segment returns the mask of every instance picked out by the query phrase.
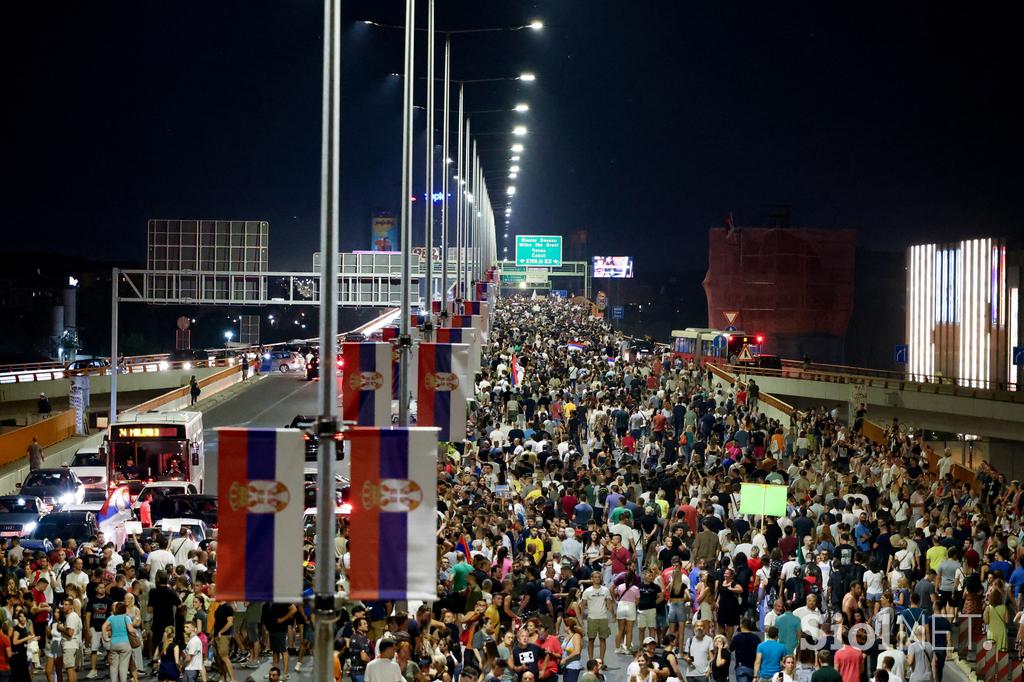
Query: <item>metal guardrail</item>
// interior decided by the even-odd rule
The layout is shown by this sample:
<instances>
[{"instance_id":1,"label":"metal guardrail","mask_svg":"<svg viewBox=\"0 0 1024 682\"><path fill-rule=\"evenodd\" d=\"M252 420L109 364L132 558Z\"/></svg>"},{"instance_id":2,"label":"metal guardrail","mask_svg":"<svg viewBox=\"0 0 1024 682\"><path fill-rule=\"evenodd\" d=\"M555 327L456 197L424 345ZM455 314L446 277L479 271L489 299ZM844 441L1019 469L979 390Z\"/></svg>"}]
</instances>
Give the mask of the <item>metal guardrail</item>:
<instances>
[{"instance_id":1,"label":"metal guardrail","mask_svg":"<svg viewBox=\"0 0 1024 682\"><path fill-rule=\"evenodd\" d=\"M782 359L783 371L795 371L805 373L839 374L883 379L927 385L958 386L962 388L1014 392L1018 390L1018 385L1014 382L999 382L984 380L967 380L954 377L869 368L826 363L811 363L807 366L802 361Z\"/></svg>"},{"instance_id":2,"label":"metal guardrail","mask_svg":"<svg viewBox=\"0 0 1024 682\"><path fill-rule=\"evenodd\" d=\"M759 394L758 401L772 407L790 417L799 416L799 412L795 407L788 404L772 395L763 392ZM732 384L746 387L747 383L740 378L740 374L735 371L731 373L715 365L709 364L705 366L714 374L720 378Z\"/></svg>"},{"instance_id":3,"label":"metal guardrail","mask_svg":"<svg viewBox=\"0 0 1024 682\"><path fill-rule=\"evenodd\" d=\"M957 385L947 378L940 382L931 383L915 381L902 374L894 376L876 376L869 374L854 373L858 368L843 368L852 371L825 371L813 365L806 369L803 364L784 360L782 369L775 369L752 367L745 365L727 365L725 369L746 375L761 376L845 384L857 384L887 390L913 391L924 394L959 397L1017 403L1024 403L1024 391L1006 390ZM897 373L876 370L880 373L892 375Z\"/></svg>"}]
</instances>

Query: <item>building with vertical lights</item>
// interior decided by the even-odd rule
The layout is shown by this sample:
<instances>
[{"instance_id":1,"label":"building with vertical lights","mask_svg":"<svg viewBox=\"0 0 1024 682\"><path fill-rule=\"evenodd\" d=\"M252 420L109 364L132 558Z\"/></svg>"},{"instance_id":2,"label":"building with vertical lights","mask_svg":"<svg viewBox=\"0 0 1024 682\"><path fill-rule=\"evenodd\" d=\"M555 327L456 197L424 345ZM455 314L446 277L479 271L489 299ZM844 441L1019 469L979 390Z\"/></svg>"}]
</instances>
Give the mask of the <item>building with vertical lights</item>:
<instances>
[{"instance_id":1,"label":"building with vertical lights","mask_svg":"<svg viewBox=\"0 0 1024 682\"><path fill-rule=\"evenodd\" d=\"M1014 348L1022 346L1019 302L1022 279L1022 253L1007 250L1005 239L986 237L950 243L913 245L908 249L906 273L906 316L907 372L911 379L919 381L952 380L961 385L1006 390L1015 390L1021 381L1021 368L1014 365Z\"/></svg>"}]
</instances>

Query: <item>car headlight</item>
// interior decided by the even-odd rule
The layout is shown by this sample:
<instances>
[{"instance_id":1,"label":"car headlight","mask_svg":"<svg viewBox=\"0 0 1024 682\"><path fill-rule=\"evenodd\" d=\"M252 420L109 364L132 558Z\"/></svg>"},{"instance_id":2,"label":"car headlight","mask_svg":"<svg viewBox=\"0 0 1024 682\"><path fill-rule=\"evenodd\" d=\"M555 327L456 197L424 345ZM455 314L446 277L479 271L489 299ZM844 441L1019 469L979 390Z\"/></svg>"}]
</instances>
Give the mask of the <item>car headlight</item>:
<instances>
[{"instance_id":1,"label":"car headlight","mask_svg":"<svg viewBox=\"0 0 1024 682\"><path fill-rule=\"evenodd\" d=\"M38 524L34 520L24 525L21 532L25 535L27 535L34 531Z\"/></svg>"},{"instance_id":2,"label":"car headlight","mask_svg":"<svg viewBox=\"0 0 1024 682\"><path fill-rule=\"evenodd\" d=\"M66 505L71 504L75 502L75 495L72 493L65 493L58 498L58 503L62 505Z\"/></svg>"}]
</instances>

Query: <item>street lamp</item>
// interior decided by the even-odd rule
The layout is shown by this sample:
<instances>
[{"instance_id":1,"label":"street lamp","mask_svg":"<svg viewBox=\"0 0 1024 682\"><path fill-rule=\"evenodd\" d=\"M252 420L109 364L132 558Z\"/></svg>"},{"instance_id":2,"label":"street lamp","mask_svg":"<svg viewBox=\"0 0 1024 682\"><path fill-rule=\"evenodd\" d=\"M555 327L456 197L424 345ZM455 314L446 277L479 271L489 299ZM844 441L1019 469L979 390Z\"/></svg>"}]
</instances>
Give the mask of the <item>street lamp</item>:
<instances>
[{"instance_id":1,"label":"street lamp","mask_svg":"<svg viewBox=\"0 0 1024 682\"><path fill-rule=\"evenodd\" d=\"M536 30L540 30L544 28L544 23L539 20L534 20L529 24L529 28Z\"/></svg>"},{"instance_id":2,"label":"street lamp","mask_svg":"<svg viewBox=\"0 0 1024 682\"><path fill-rule=\"evenodd\" d=\"M512 131L514 135L519 136L523 136L527 135L527 128L524 126L515 126Z\"/></svg>"},{"instance_id":3,"label":"street lamp","mask_svg":"<svg viewBox=\"0 0 1024 682\"><path fill-rule=\"evenodd\" d=\"M519 153L523 152L525 148L522 144L518 143L511 145L510 151L514 152Z\"/></svg>"},{"instance_id":4,"label":"street lamp","mask_svg":"<svg viewBox=\"0 0 1024 682\"><path fill-rule=\"evenodd\" d=\"M509 170L514 173L518 173L520 171L520 167L517 165L512 165Z\"/></svg>"},{"instance_id":5,"label":"street lamp","mask_svg":"<svg viewBox=\"0 0 1024 682\"><path fill-rule=\"evenodd\" d=\"M529 105L525 103L519 103L514 106L514 111L521 113L529 112Z\"/></svg>"},{"instance_id":6,"label":"street lamp","mask_svg":"<svg viewBox=\"0 0 1024 682\"><path fill-rule=\"evenodd\" d=\"M224 336L226 340L226 341L230 342L232 339L234 335L233 331L228 330L224 332Z\"/></svg>"},{"instance_id":7,"label":"street lamp","mask_svg":"<svg viewBox=\"0 0 1024 682\"><path fill-rule=\"evenodd\" d=\"M515 186L509 186L507 189L507 195L511 196L515 196L516 190Z\"/></svg>"},{"instance_id":8,"label":"street lamp","mask_svg":"<svg viewBox=\"0 0 1024 682\"><path fill-rule=\"evenodd\" d=\"M536 80L536 75L532 73L526 72L528 73L523 73L519 75L518 79L522 81L528 82L532 82Z\"/></svg>"}]
</instances>

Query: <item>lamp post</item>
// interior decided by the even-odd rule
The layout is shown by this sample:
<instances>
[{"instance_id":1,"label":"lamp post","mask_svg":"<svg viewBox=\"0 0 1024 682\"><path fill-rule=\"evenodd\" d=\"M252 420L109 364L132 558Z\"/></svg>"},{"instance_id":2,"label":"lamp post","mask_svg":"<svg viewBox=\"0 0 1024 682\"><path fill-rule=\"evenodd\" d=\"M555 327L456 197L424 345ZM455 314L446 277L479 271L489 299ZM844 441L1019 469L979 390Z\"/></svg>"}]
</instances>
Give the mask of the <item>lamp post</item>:
<instances>
[{"instance_id":1,"label":"lamp post","mask_svg":"<svg viewBox=\"0 0 1024 682\"><path fill-rule=\"evenodd\" d=\"M334 624L335 619L336 565L334 559L334 544L336 532L334 489L336 446L334 434L339 431L337 399L337 314L339 202L339 162L341 50L340 40L341 0L324 0L324 15L321 178L321 201L320 342L321 357L330 359L320 363L321 376L318 392L320 415L316 426L319 439L317 470L318 477L315 594L314 666L316 679L327 680L333 673L332 659Z\"/></svg>"},{"instance_id":2,"label":"lamp post","mask_svg":"<svg viewBox=\"0 0 1024 682\"><path fill-rule=\"evenodd\" d=\"M399 425L405 427L409 426L409 368L411 352L410 319L411 314L410 285L410 264L412 244L411 232L412 153L413 131L414 60L415 12L415 0L406 0L404 89L403 106L402 184L400 229L402 282L400 292L400 321L399 354L400 363L399 390Z\"/></svg>"},{"instance_id":3,"label":"lamp post","mask_svg":"<svg viewBox=\"0 0 1024 682\"><path fill-rule=\"evenodd\" d=\"M432 340L433 260L434 201L433 196L434 154L434 50L434 8L435 0L428 0L427 59L427 127L426 144L427 148L426 161L425 231L426 263L425 304L423 332L424 339L428 341Z\"/></svg>"}]
</instances>

